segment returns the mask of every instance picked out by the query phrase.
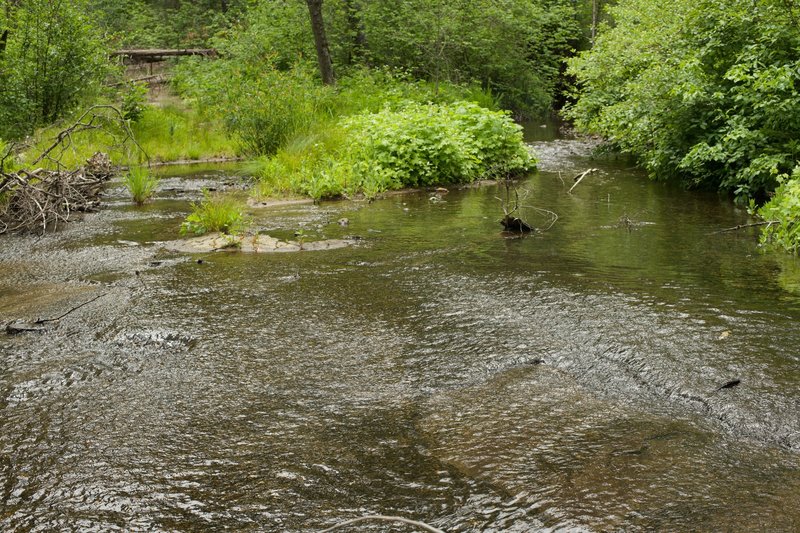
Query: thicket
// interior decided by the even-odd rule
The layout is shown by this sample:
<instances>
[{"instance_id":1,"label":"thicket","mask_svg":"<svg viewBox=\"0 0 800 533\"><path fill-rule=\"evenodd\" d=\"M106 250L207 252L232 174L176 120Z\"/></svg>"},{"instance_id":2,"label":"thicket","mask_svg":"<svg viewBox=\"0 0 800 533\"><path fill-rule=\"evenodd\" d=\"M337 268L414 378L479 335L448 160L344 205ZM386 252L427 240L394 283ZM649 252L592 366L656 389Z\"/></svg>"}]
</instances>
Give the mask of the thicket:
<instances>
[{"instance_id":1,"label":"thicket","mask_svg":"<svg viewBox=\"0 0 800 533\"><path fill-rule=\"evenodd\" d=\"M362 2L351 0L326 0L323 4L327 33L334 65L341 79L366 67L402 71L412 78L430 82L434 89L441 84L469 85L476 84L499 99L502 105L524 115L542 115L550 109L562 69L562 60L581 40L580 17L573 2L565 0L411 0L400 2L385 0ZM249 85L233 87L233 94L250 90L258 71L266 69L284 72L296 69L298 64L314 66L314 43L305 2L268 0L252 5L226 30L210 41L224 56L238 65L232 84L247 78ZM199 68L192 73L204 77ZM217 77L214 81L229 84ZM316 77L313 67L309 72Z\"/></svg>"},{"instance_id":2,"label":"thicket","mask_svg":"<svg viewBox=\"0 0 800 533\"><path fill-rule=\"evenodd\" d=\"M651 0L622 0L611 12L616 24L600 33L595 48L570 61L570 70L577 78L580 90L577 102L568 113L580 128L605 136L619 148L634 155L657 178L677 178L692 187L716 188L733 193L743 202L752 197L762 199L776 187L779 175L789 174L797 162L800 134L800 30L798 23L800 8L781 0L679 0L671 3Z\"/></svg>"},{"instance_id":3,"label":"thicket","mask_svg":"<svg viewBox=\"0 0 800 533\"><path fill-rule=\"evenodd\" d=\"M97 25L108 34L116 47L157 48L161 47L170 48L197 47L207 46L214 35L230 27L231 23L237 19L249 2L245 0L194 0L190 1L172 0L86 0Z\"/></svg>"},{"instance_id":4,"label":"thicket","mask_svg":"<svg viewBox=\"0 0 800 533\"><path fill-rule=\"evenodd\" d=\"M423 0L356 2L345 0L329 4L334 61L338 65L361 61L406 70L416 77L434 82L447 81L456 83L479 82L483 88L498 96L503 106L523 115L540 115L549 110L555 94L564 59L580 41L581 31L575 2L562 0Z\"/></svg>"},{"instance_id":5,"label":"thicket","mask_svg":"<svg viewBox=\"0 0 800 533\"><path fill-rule=\"evenodd\" d=\"M50 123L62 116L78 104L97 94L106 77L113 68L108 59L108 49L103 38L88 16L85 2L81 0L64 0L57 2L46 0L22 0L8 3L0 18L0 32L3 36L0 46L0 138L15 139L30 133L35 127Z\"/></svg>"}]
</instances>

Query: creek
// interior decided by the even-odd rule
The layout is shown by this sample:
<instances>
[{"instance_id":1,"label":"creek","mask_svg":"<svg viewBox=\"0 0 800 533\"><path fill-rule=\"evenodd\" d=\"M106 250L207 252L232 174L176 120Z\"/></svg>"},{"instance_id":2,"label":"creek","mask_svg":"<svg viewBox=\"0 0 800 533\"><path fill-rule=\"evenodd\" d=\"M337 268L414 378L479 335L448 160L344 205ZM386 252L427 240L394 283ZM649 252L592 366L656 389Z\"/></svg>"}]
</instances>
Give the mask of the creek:
<instances>
[{"instance_id":1,"label":"creek","mask_svg":"<svg viewBox=\"0 0 800 533\"><path fill-rule=\"evenodd\" d=\"M0 321L55 317L99 294L100 298L53 323L46 332L0 336L0 529L4 531L313 531L365 514L402 515L449 531L649 531L800 530L800 262L758 250L756 229L718 233L722 229L749 222L747 214L724 198L652 182L623 160L593 159L587 142L555 139L533 128L541 169L519 184L530 193L525 203L553 211L560 217L550 230L517 239L501 235L498 186L456 189L431 202L431 192L391 196L373 203L343 202L275 207L253 213L254 228L285 239L301 228L310 240L358 235L358 245L336 250L275 254L218 253L189 255L161 252L158 242L175 239L181 221L203 186L246 187L229 167L193 169L164 178L156 200L142 209L130 206L119 184L108 192L109 208L54 235L0 238ZM575 175L591 167L599 168L568 193ZM360 525L357 531L388 531L386 523ZM528 219L535 227L549 220L531 211Z\"/></svg>"}]
</instances>

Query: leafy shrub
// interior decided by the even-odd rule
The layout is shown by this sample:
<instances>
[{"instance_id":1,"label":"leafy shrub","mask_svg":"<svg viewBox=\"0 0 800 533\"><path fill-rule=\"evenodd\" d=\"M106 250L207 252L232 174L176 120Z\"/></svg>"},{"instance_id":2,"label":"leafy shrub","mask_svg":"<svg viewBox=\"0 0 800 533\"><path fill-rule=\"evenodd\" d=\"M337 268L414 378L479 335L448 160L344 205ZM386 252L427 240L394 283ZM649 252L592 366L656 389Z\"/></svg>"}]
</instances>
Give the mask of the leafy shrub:
<instances>
[{"instance_id":1,"label":"leafy shrub","mask_svg":"<svg viewBox=\"0 0 800 533\"><path fill-rule=\"evenodd\" d=\"M82 99L97 91L110 70L107 47L86 13L85 3L81 0L65 0L61 2L46 0L23 0L14 7L6 7L11 16L7 21L8 39L5 49L0 55L0 136L11 139L26 135L38 126L52 122L66 113Z\"/></svg>"},{"instance_id":2,"label":"leafy shrub","mask_svg":"<svg viewBox=\"0 0 800 533\"><path fill-rule=\"evenodd\" d=\"M137 205L143 205L152 195L155 191L160 180L151 173L147 167L139 167L131 167L125 176L124 182L134 201Z\"/></svg>"},{"instance_id":3,"label":"leafy shrub","mask_svg":"<svg viewBox=\"0 0 800 533\"><path fill-rule=\"evenodd\" d=\"M787 251L796 255L800 254L800 166L794 168L793 177L782 176L781 182L772 199L758 210L758 214L769 223L761 233L761 242L766 245Z\"/></svg>"},{"instance_id":4,"label":"leafy shrub","mask_svg":"<svg viewBox=\"0 0 800 533\"><path fill-rule=\"evenodd\" d=\"M258 196L279 192L294 192L310 196L316 200L344 195L351 196L361 193L370 198L388 189L471 181L479 177L522 172L533 163L522 141L521 129L503 112L487 110L473 103L461 102L448 105L410 103L398 110L387 109L376 113L367 113L343 119L335 126L326 126L322 133L303 136L290 143L271 158L263 160L260 171L261 180L254 193Z\"/></svg>"},{"instance_id":5,"label":"leafy shrub","mask_svg":"<svg viewBox=\"0 0 800 533\"><path fill-rule=\"evenodd\" d=\"M800 34L797 30L798 6L777 0L720 2L716 0L678 0L670 3L651 0L621 0L611 13L617 25L601 33L594 48L570 62L570 70L577 78L582 93L569 114L580 128L606 136L621 149L635 155L655 178L678 178L688 186L720 189L734 193L743 201L750 197L762 198L777 185L777 176L791 171L800 152L800 97L797 91L800 82Z\"/></svg>"},{"instance_id":6,"label":"leafy shrub","mask_svg":"<svg viewBox=\"0 0 800 533\"><path fill-rule=\"evenodd\" d=\"M360 115L344 121L344 126L353 134L354 150L359 151L360 173L366 178L375 178L393 188L427 186L442 183L469 182L481 176L512 173L526 170L531 162L522 140L521 127L514 123L506 113L487 110L473 103L461 102L453 105L426 105L412 104L399 111L384 110L378 113Z\"/></svg>"},{"instance_id":7,"label":"leafy shrub","mask_svg":"<svg viewBox=\"0 0 800 533\"><path fill-rule=\"evenodd\" d=\"M204 191L204 199L198 203L193 203L191 212L181 226L181 234L192 234L201 235L211 232L221 232L225 234L234 234L240 232L244 226L243 203L233 196L225 194L214 194Z\"/></svg>"}]
</instances>

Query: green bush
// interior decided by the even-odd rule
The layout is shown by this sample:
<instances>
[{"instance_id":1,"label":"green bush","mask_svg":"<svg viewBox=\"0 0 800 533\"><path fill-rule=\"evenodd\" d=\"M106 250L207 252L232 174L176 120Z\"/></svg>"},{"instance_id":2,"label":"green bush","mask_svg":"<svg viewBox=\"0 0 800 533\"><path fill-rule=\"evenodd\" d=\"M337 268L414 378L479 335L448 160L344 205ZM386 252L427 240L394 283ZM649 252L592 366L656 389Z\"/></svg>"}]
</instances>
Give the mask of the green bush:
<instances>
[{"instance_id":1,"label":"green bush","mask_svg":"<svg viewBox=\"0 0 800 533\"><path fill-rule=\"evenodd\" d=\"M132 197L132 200L138 205L143 205L152 195L155 191L159 183L159 179L151 173L147 167L131 167L126 174L124 180L125 185Z\"/></svg>"},{"instance_id":2,"label":"green bush","mask_svg":"<svg viewBox=\"0 0 800 533\"><path fill-rule=\"evenodd\" d=\"M514 123L506 113L487 110L473 103L461 102L449 105L429 105L411 104L399 111L384 110L378 113L359 115L344 121L344 125L353 135L353 148L357 153L361 164L359 171L366 178L376 179L392 188L427 186L443 183L468 182L482 176L490 176L525 171L531 163L529 155L522 141L521 127Z\"/></svg>"},{"instance_id":3,"label":"green bush","mask_svg":"<svg viewBox=\"0 0 800 533\"><path fill-rule=\"evenodd\" d=\"M468 101L445 105L410 103L398 110L387 109L376 113L367 113L343 119L335 126L326 126L322 133L302 136L278 151L274 157L262 160L260 171L261 178L253 193L257 196L268 196L277 192L294 192L318 199L363 194L370 198L389 189L471 181L478 178L523 172L533 163L522 141L521 129L503 112L491 111Z\"/></svg>"},{"instance_id":4,"label":"green bush","mask_svg":"<svg viewBox=\"0 0 800 533\"><path fill-rule=\"evenodd\" d=\"M229 235L238 233L243 230L245 222L243 210L245 206L235 197L228 194L214 194L204 191L204 199L198 203L193 203L191 212L181 226L181 234L191 234L201 235L211 232L221 232Z\"/></svg>"},{"instance_id":5,"label":"green bush","mask_svg":"<svg viewBox=\"0 0 800 533\"><path fill-rule=\"evenodd\" d=\"M10 2L6 9L10 16L7 20L8 40L4 51L0 51L0 136L10 139L22 137L30 133L35 127L50 123L62 116L80 101L97 92L110 70L111 64L108 60L108 50L99 32L93 25L82 0L65 0L57 3L47 0L22 0L14 6Z\"/></svg>"},{"instance_id":6,"label":"green bush","mask_svg":"<svg viewBox=\"0 0 800 533\"><path fill-rule=\"evenodd\" d=\"M800 254L800 166L794 168L793 177L782 176L781 182L772 199L759 209L758 214L769 223L762 232L761 237L762 244L789 252L796 255Z\"/></svg>"},{"instance_id":7,"label":"green bush","mask_svg":"<svg viewBox=\"0 0 800 533\"><path fill-rule=\"evenodd\" d=\"M581 89L579 99L569 113L581 129L603 135L621 149L636 156L655 178L677 178L689 187L718 188L736 194L741 201L753 196L762 200L777 184L777 176L791 172L800 151L800 41L797 25L800 9L790 2L778 0L749 1L687 0L660 2L653 0L623 0L610 12L617 25L602 32L594 48L569 63Z\"/></svg>"}]
</instances>

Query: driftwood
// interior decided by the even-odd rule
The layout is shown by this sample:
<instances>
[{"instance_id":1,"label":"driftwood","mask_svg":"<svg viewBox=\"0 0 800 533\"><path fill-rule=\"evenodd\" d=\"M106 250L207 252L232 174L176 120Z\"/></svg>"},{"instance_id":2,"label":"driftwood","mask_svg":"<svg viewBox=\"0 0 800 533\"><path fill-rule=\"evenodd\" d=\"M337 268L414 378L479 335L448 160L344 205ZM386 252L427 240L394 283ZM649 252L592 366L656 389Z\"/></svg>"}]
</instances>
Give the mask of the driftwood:
<instances>
[{"instance_id":1,"label":"driftwood","mask_svg":"<svg viewBox=\"0 0 800 533\"><path fill-rule=\"evenodd\" d=\"M500 222L507 232L515 233L520 235L532 232L535 229L524 219L515 215L525 209L529 209L543 215L547 215L550 219L549 224L544 228L539 228L539 231L546 231L550 229L558 219L558 215L552 211L528 205L523 205L522 202L528 195L530 191L523 191L523 198L520 198L519 191L511 179L504 179L503 183L505 190L505 198L495 197L502 205L504 215Z\"/></svg>"},{"instance_id":2,"label":"driftwood","mask_svg":"<svg viewBox=\"0 0 800 533\"><path fill-rule=\"evenodd\" d=\"M528 223L521 219L510 215L506 215L500 220L501 224L505 229L507 231L517 233L528 233L534 230Z\"/></svg>"},{"instance_id":3,"label":"driftwood","mask_svg":"<svg viewBox=\"0 0 800 533\"><path fill-rule=\"evenodd\" d=\"M112 176L107 154L97 153L87 161L85 166L71 172L38 169L31 171L22 170L12 173L3 173L0 177L0 195L9 195L0 206L0 233L39 230L43 233L67 221L74 212L89 212L97 209L103 185Z\"/></svg>"},{"instance_id":4,"label":"driftwood","mask_svg":"<svg viewBox=\"0 0 800 533\"><path fill-rule=\"evenodd\" d=\"M712 235L717 234L736 231L747 228L769 225L776 223L775 221L763 221L759 222L738 225L733 227L727 228L710 233Z\"/></svg>"}]
</instances>

